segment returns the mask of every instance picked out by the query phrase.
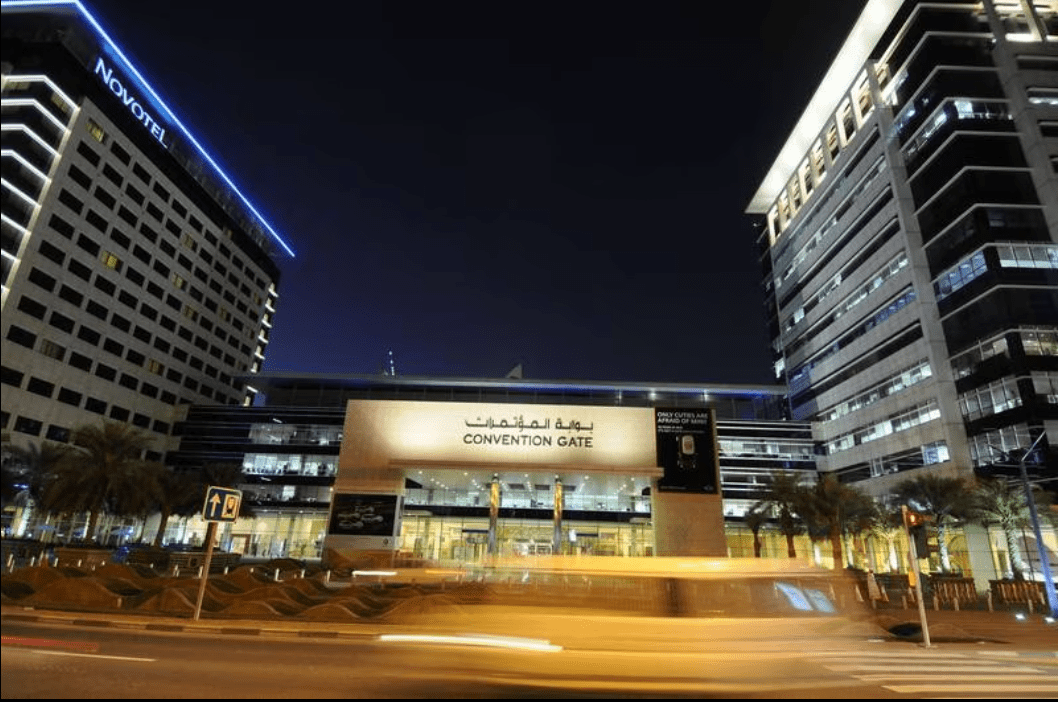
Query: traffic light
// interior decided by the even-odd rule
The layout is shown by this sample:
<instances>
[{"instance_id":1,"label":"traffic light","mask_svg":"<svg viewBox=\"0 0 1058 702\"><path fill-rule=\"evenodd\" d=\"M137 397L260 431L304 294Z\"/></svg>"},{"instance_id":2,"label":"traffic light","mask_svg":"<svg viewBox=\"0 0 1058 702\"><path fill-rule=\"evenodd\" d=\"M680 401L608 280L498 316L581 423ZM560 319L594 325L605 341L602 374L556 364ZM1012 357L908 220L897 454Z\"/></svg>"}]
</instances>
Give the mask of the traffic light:
<instances>
[{"instance_id":1,"label":"traffic light","mask_svg":"<svg viewBox=\"0 0 1058 702\"><path fill-rule=\"evenodd\" d=\"M908 531L909 536L913 541L915 548L916 554L918 558L925 558L929 555L928 537L926 526L927 519L924 515L907 509L904 514L905 520L905 525Z\"/></svg>"}]
</instances>

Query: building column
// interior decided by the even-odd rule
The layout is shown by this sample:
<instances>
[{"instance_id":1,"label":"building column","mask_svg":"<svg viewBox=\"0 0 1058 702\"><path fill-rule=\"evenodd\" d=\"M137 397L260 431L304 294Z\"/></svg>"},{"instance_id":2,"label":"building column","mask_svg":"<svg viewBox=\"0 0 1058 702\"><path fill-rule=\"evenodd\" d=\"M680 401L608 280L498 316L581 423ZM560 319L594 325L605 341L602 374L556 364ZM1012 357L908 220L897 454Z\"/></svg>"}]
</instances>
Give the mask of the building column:
<instances>
[{"instance_id":1,"label":"building column","mask_svg":"<svg viewBox=\"0 0 1058 702\"><path fill-rule=\"evenodd\" d=\"M1002 21L991 0L986 0L984 7L995 39L993 56L1005 94L1008 99L1011 116L1017 128L1017 135L1039 195L1044 215L1049 231L1058 231L1058 176L1051 167L1049 151L1039 125L1039 113L1035 105L1029 101L1023 73L1018 67L1014 53L1023 43L1008 41ZM1044 41L1040 32L1039 19L1029 3L1023 1L1021 6L1025 9L1030 31L1036 41Z\"/></svg>"},{"instance_id":2,"label":"building column","mask_svg":"<svg viewBox=\"0 0 1058 702\"><path fill-rule=\"evenodd\" d=\"M553 516L553 536L552 553L556 555L561 555L562 551L562 529L563 507L563 486L560 478L556 477L555 482Z\"/></svg>"},{"instance_id":3,"label":"building column","mask_svg":"<svg viewBox=\"0 0 1058 702\"><path fill-rule=\"evenodd\" d=\"M487 552L489 556L493 556L497 555L497 536L498 514L501 499L499 477L494 473L490 486L489 516L488 537Z\"/></svg>"},{"instance_id":4,"label":"building column","mask_svg":"<svg viewBox=\"0 0 1058 702\"><path fill-rule=\"evenodd\" d=\"M911 277L917 298L912 304L921 323L923 337L928 347L928 357L944 428L944 437L950 453L948 464L964 475L972 470L964 423L958 402L948 351L916 209L916 204L912 195L903 153L895 135L893 108L884 103L874 60L867 64L867 81L877 116L879 132L884 144L885 159L889 171L899 224L905 239Z\"/></svg>"}]
</instances>

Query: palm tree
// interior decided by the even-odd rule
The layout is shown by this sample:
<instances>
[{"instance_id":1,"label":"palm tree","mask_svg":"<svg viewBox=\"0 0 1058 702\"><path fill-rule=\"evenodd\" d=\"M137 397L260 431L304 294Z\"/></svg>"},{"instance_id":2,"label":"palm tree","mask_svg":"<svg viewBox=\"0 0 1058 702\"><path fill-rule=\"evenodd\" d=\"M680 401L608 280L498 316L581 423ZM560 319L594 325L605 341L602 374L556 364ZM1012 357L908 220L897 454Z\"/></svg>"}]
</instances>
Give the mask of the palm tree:
<instances>
[{"instance_id":1,"label":"palm tree","mask_svg":"<svg viewBox=\"0 0 1058 702\"><path fill-rule=\"evenodd\" d=\"M961 478L941 476L935 473L929 473L907 479L895 486L894 495L911 509L931 517L936 525L938 537L938 546L942 572L951 572L950 556L947 543L948 527L957 520L968 518L973 515L973 489L969 482Z\"/></svg>"},{"instance_id":2,"label":"palm tree","mask_svg":"<svg viewBox=\"0 0 1058 702\"><path fill-rule=\"evenodd\" d=\"M987 528L988 524L997 523L1004 534L1013 578L1019 580L1023 580L1029 569L1023 558L1017 538L1017 531L1031 522L1029 506L1023 486L1001 478L979 479L973 488L973 518ZM1046 505L1050 502L1046 492L1033 485L1033 498L1037 506Z\"/></svg>"},{"instance_id":3,"label":"palm tree","mask_svg":"<svg viewBox=\"0 0 1058 702\"><path fill-rule=\"evenodd\" d=\"M813 485L802 490L799 512L807 523L809 532L817 540L830 540L834 568L842 568L845 562L842 537L845 532L861 533L876 509L873 500L857 488L842 483L832 474L825 474Z\"/></svg>"},{"instance_id":4,"label":"palm tree","mask_svg":"<svg viewBox=\"0 0 1058 702\"><path fill-rule=\"evenodd\" d=\"M751 508L744 514L744 519L747 526L752 531L753 539L754 557L760 558L762 554L762 543L760 537L760 532L763 526L768 520L768 514L764 511Z\"/></svg>"},{"instance_id":5,"label":"palm tree","mask_svg":"<svg viewBox=\"0 0 1058 702\"><path fill-rule=\"evenodd\" d=\"M84 535L86 539L94 539L99 516L106 510L118 514L141 514L151 500L155 481L151 480L151 463L143 459L144 454L154 443L150 436L132 425L105 421L100 425L85 426L75 429L72 438L73 450L58 463L44 492L44 504L50 511L68 514L88 512L89 521Z\"/></svg>"},{"instance_id":6,"label":"palm tree","mask_svg":"<svg viewBox=\"0 0 1058 702\"><path fill-rule=\"evenodd\" d=\"M45 515L45 523L50 516L50 511L45 504L45 495L59 465L69 455L70 447L61 443L46 440L38 444L29 444L25 447L8 443L4 445L4 465L5 481L10 480L9 492L5 492L4 499L5 504L21 496L27 496L34 507Z\"/></svg>"},{"instance_id":7,"label":"palm tree","mask_svg":"<svg viewBox=\"0 0 1058 702\"><path fill-rule=\"evenodd\" d=\"M163 467L157 476L160 490L160 499L156 507L161 515L158 529L153 542L153 547L161 547L169 518L174 515L181 516L189 516L201 510L203 506L204 498L203 486L200 478L197 474L183 473L178 473Z\"/></svg>"},{"instance_id":8,"label":"palm tree","mask_svg":"<svg viewBox=\"0 0 1058 702\"><path fill-rule=\"evenodd\" d=\"M758 499L751 507L749 511L776 515L780 532L786 537L788 554L788 558L797 558L794 537L804 533L805 527L797 515L797 508L801 498L802 487L800 475L785 471L777 471L772 474L767 487L760 491Z\"/></svg>"},{"instance_id":9,"label":"palm tree","mask_svg":"<svg viewBox=\"0 0 1058 702\"><path fill-rule=\"evenodd\" d=\"M897 535L902 532L903 518L899 505L892 505L890 499L878 503L874 517L870 522L867 528L870 535L885 543L886 550L885 559L888 563L889 570L896 572L899 568L899 561L896 548Z\"/></svg>"}]
</instances>

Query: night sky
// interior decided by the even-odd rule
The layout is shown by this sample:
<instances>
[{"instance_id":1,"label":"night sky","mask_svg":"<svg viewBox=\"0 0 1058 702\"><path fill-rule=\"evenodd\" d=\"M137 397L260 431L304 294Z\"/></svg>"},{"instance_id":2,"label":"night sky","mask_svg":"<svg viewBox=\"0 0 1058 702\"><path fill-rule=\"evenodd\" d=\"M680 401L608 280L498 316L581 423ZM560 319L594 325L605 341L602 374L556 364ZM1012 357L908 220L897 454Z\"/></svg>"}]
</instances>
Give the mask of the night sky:
<instances>
[{"instance_id":1,"label":"night sky","mask_svg":"<svg viewBox=\"0 0 1058 702\"><path fill-rule=\"evenodd\" d=\"M392 350L398 374L495 378L521 363L527 378L704 383L773 383L753 228L743 211L862 7L863 0L736 3L401 3L329 2L270 6L256 2L184 0L176 3L89 0L87 6L140 71L295 251L295 259L284 256L276 321L264 370L375 374Z\"/></svg>"}]
</instances>

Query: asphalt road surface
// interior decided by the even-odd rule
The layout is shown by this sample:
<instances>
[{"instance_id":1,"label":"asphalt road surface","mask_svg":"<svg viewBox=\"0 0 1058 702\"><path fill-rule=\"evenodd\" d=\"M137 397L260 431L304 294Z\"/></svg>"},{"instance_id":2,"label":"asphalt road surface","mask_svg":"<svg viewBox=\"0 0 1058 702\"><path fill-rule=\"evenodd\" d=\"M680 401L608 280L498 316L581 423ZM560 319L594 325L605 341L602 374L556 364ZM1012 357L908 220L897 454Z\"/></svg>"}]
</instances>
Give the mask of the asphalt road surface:
<instances>
[{"instance_id":1,"label":"asphalt road surface","mask_svg":"<svg viewBox=\"0 0 1058 702\"><path fill-rule=\"evenodd\" d=\"M769 640L764 633L758 641L723 651L711 646L622 648L618 643L559 646L533 637L451 636L425 639L426 630L409 628L338 637L141 631L4 619L0 688L3 698L384 698L445 699L642 698L711 698L920 699L926 697L992 697L1052 699L1058 697L1058 657L1053 653L977 643L944 644L927 648L910 642L870 638L808 645Z\"/></svg>"}]
</instances>

